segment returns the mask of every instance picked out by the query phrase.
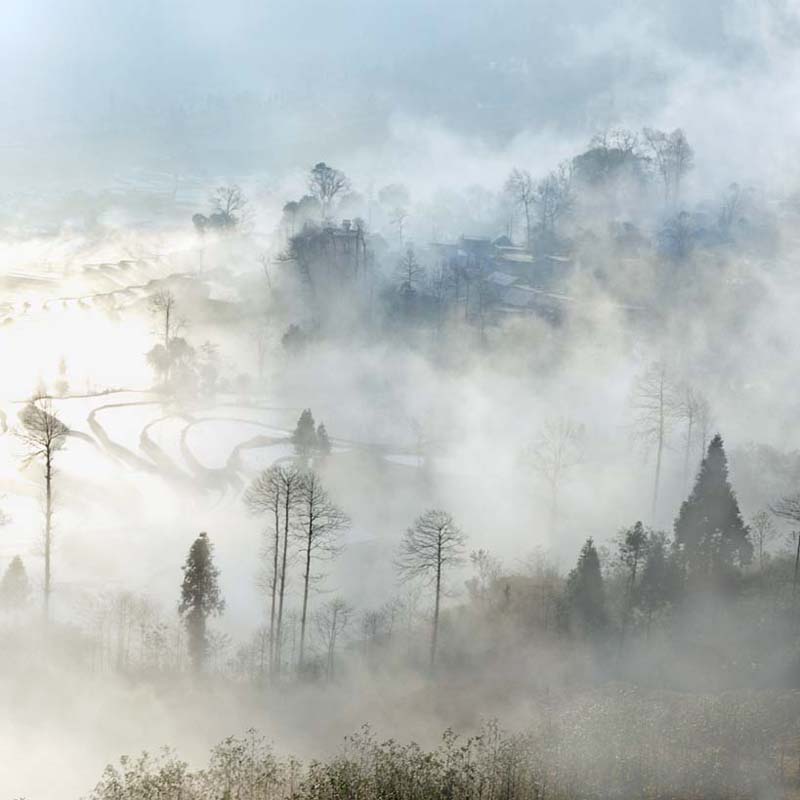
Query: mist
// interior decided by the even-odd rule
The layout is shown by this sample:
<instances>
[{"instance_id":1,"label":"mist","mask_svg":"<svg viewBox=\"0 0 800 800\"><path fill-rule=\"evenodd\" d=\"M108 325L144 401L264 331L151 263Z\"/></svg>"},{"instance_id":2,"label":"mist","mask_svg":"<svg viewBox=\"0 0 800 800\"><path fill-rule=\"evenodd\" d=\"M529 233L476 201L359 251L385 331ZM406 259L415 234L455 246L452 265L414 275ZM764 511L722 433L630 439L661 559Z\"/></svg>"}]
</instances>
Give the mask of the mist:
<instances>
[{"instance_id":1,"label":"mist","mask_svg":"<svg viewBox=\"0 0 800 800\"><path fill-rule=\"evenodd\" d=\"M0 354L0 783L3 796L23 798L258 797L469 797L792 796L798 789L800 436L796 426L800 100L800 8L793 0L642 3L419 3L95 2L39 2L5 8L0 45Z\"/></svg>"}]
</instances>

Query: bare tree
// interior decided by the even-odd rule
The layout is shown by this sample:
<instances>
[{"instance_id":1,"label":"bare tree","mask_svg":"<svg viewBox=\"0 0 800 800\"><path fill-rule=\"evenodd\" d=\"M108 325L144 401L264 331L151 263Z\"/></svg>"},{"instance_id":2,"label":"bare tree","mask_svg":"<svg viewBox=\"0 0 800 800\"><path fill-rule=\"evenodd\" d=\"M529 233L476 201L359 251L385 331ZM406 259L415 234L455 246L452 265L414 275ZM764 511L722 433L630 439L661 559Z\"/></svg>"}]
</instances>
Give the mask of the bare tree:
<instances>
[{"instance_id":1,"label":"bare tree","mask_svg":"<svg viewBox=\"0 0 800 800\"><path fill-rule=\"evenodd\" d=\"M149 297L149 311L159 319L159 327L161 331L162 342L154 347L147 355L148 362L159 372L163 374L164 384L169 383L171 367L173 359L174 343L180 329L184 325L184 321L176 318L176 299L173 293L168 289L160 289Z\"/></svg>"},{"instance_id":2,"label":"bare tree","mask_svg":"<svg viewBox=\"0 0 800 800\"><path fill-rule=\"evenodd\" d=\"M163 332L163 345L165 349L169 349L169 344L175 333L174 329L176 322L174 317L175 311L175 298L172 292L167 289L161 289L152 295L149 300L149 307L151 312L161 318L161 324Z\"/></svg>"},{"instance_id":3,"label":"bare tree","mask_svg":"<svg viewBox=\"0 0 800 800\"><path fill-rule=\"evenodd\" d=\"M528 452L527 456L532 468L540 477L547 487L550 501L550 533L553 537L557 532L560 490L571 471L582 462L585 442L585 427L565 417L545 421L536 440Z\"/></svg>"},{"instance_id":4,"label":"bare tree","mask_svg":"<svg viewBox=\"0 0 800 800\"><path fill-rule=\"evenodd\" d=\"M662 131L650 128L644 128L643 133L644 144L649 158L662 183L666 203L675 202L679 199L681 183L683 178L693 166L693 152L683 131L679 128L668 134Z\"/></svg>"},{"instance_id":5,"label":"bare tree","mask_svg":"<svg viewBox=\"0 0 800 800\"><path fill-rule=\"evenodd\" d=\"M294 514L300 504L303 476L294 466L276 465L274 469L282 497L283 531L281 547L281 558L276 629L275 671L279 674L282 663L282 645L284 641L283 630L284 608L287 584L287 572L289 545L289 540Z\"/></svg>"},{"instance_id":6,"label":"bare tree","mask_svg":"<svg viewBox=\"0 0 800 800\"><path fill-rule=\"evenodd\" d=\"M334 674L336 646L339 639L349 624L354 610L341 598L335 598L323 606L315 616L317 629L326 651L326 679L331 680Z\"/></svg>"},{"instance_id":7,"label":"bare tree","mask_svg":"<svg viewBox=\"0 0 800 800\"><path fill-rule=\"evenodd\" d=\"M465 584L471 598L483 611L489 610L495 589L502 572L502 562L486 550L481 549L470 552L469 558L474 571L473 577L467 580Z\"/></svg>"},{"instance_id":8,"label":"bare tree","mask_svg":"<svg viewBox=\"0 0 800 800\"><path fill-rule=\"evenodd\" d=\"M395 562L397 569L402 580L421 579L433 585L434 589L434 609L430 651L430 668L434 668L436 659L441 599L444 587L445 573L451 568L463 563L464 558L466 538L449 513L438 510L429 510L417 518L412 526L407 529L401 543Z\"/></svg>"},{"instance_id":9,"label":"bare tree","mask_svg":"<svg viewBox=\"0 0 800 800\"><path fill-rule=\"evenodd\" d=\"M299 486L297 509L296 537L298 541L304 570L303 575L303 599L300 623L300 636L298 658L298 668L302 669L304 662L304 653L308 615L309 593L311 581L318 576L312 576L312 567L314 560L333 558L341 552L339 533L350 526L350 521L347 515L332 502L316 473L311 471L303 474Z\"/></svg>"},{"instance_id":10,"label":"bare tree","mask_svg":"<svg viewBox=\"0 0 800 800\"><path fill-rule=\"evenodd\" d=\"M50 398L43 394L37 394L29 401L20 415L22 427L18 434L27 449L25 461L26 465L35 460L39 460L43 463L45 496L44 510L45 520L44 543L45 572L44 579L44 608L45 618L49 619L52 584L52 542L54 497L53 486L55 453L64 446L69 431L68 427L58 419Z\"/></svg>"},{"instance_id":11,"label":"bare tree","mask_svg":"<svg viewBox=\"0 0 800 800\"><path fill-rule=\"evenodd\" d=\"M764 510L759 510L752 518L749 526L752 540L755 546L758 555L759 565L759 570L763 575L765 564L765 558L769 544L774 541L778 534L777 530L768 511Z\"/></svg>"},{"instance_id":12,"label":"bare tree","mask_svg":"<svg viewBox=\"0 0 800 800\"><path fill-rule=\"evenodd\" d=\"M705 395L699 394L697 398L698 402L697 415L697 435L696 439L697 453L696 457L698 461L702 461L705 456L709 443L714 425L713 417L710 403Z\"/></svg>"},{"instance_id":13,"label":"bare tree","mask_svg":"<svg viewBox=\"0 0 800 800\"><path fill-rule=\"evenodd\" d=\"M329 215L331 205L336 196L349 188L350 182L343 172L328 165L324 162L318 162L310 172L308 183L311 193L319 202L323 219L326 219Z\"/></svg>"},{"instance_id":14,"label":"bare tree","mask_svg":"<svg viewBox=\"0 0 800 800\"><path fill-rule=\"evenodd\" d=\"M774 515L796 525L800 524L800 493L794 495L781 498L770 509ZM796 598L798 585L798 579L800 571L800 532L798 532L796 537L797 545L796 547L792 594L793 602Z\"/></svg>"},{"instance_id":15,"label":"bare tree","mask_svg":"<svg viewBox=\"0 0 800 800\"><path fill-rule=\"evenodd\" d=\"M401 246L404 241L404 231L405 221L409 215L408 211L405 208L397 207L391 213L390 223L396 226L398 233L398 240Z\"/></svg>"},{"instance_id":16,"label":"bare tree","mask_svg":"<svg viewBox=\"0 0 800 800\"><path fill-rule=\"evenodd\" d=\"M536 184L532 202L538 218L538 225L542 233L549 234L555 233L557 223L571 210L574 202L571 184L571 176L567 165L562 165Z\"/></svg>"},{"instance_id":17,"label":"bare tree","mask_svg":"<svg viewBox=\"0 0 800 800\"><path fill-rule=\"evenodd\" d=\"M534 201L534 185L533 180L529 172L515 168L510 174L505 184L505 191L515 208L521 209L525 218L526 230L526 247L530 249L532 237L532 223L531 214Z\"/></svg>"},{"instance_id":18,"label":"bare tree","mask_svg":"<svg viewBox=\"0 0 800 800\"><path fill-rule=\"evenodd\" d=\"M247 200L242 191L237 185L219 186L212 195L212 203L215 215L219 215L218 227L233 228L240 222L247 204Z\"/></svg>"},{"instance_id":19,"label":"bare tree","mask_svg":"<svg viewBox=\"0 0 800 800\"><path fill-rule=\"evenodd\" d=\"M662 362L655 362L639 378L634 386L632 402L635 418L635 436L648 448L654 447L656 452L651 510L651 520L655 523L662 466L663 454L674 418L674 399L666 365Z\"/></svg>"},{"instance_id":20,"label":"bare tree","mask_svg":"<svg viewBox=\"0 0 800 800\"><path fill-rule=\"evenodd\" d=\"M269 654L270 671L274 671L276 648L276 629L277 597L280 574L281 528L281 513L283 509L282 482L280 475L280 467L273 467L261 472L253 481L246 491L244 497L245 504L251 513L261 515L268 515L270 519L270 527L265 533L268 543L264 553L268 560L267 588L270 593Z\"/></svg>"},{"instance_id":21,"label":"bare tree","mask_svg":"<svg viewBox=\"0 0 800 800\"><path fill-rule=\"evenodd\" d=\"M417 260L412 247L408 247L405 254L398 264L396 272L400 293L406 296L415 294L419 286L425 278L425 270Z\"/></svg>"},{"instance_id":22,"label":"bare tree","mask_svg":"<svg viewBox=\"0 0 800 800\"><path fill-rule=\"evenodd\" d=\"M593 135L590 141L590 147L605 150L612 150L631 155L635 155L639 148L640 141L637 133L628 129L622 128L610 128Z\"/></svg>"},{"instance_id":23,"label":"bare tree","mask_svg":"<svg viewBox=\"0 0 800 800\"><path fill-rule=\"evenodd\" d=\"M683 482L684 489L688 489L690 477L690 468L691 454L697 437L703 438L702 430L698 430L702 424L708 425L702 418L708 406L708 402L701 392L691 385L685 382L677 386L672 407L675 418L685 423L684 445ZM701 446L704 454L706 442L701 440Z\"/></svg>"}]
</instances>

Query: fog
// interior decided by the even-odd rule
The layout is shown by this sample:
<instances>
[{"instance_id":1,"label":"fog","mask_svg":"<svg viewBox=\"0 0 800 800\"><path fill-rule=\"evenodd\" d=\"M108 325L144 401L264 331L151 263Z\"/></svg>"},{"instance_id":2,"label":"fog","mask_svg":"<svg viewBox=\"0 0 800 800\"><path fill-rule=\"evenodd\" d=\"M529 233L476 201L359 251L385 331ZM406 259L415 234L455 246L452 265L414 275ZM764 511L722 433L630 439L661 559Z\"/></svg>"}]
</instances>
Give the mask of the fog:
<instances>
[{"instance_id":1,"label":"fog","mask_svg":"<svg viewBox=\"0 0 800 800\"><path fill-rule=\"evenodd\" d=\"M787 796L797 791L799 434L796 425L800 99L800 6L793 0L626 3L587 2L394 3L39 2L5 8L0 48L0 364L0 795L20 798L145 797L97 785L107 764L167 745L199 771L216 743L255 728L281 758L334 759L346 736L369 724L377 737L434 749L446 728L468 738L496 719L539 785L560 796ZM272 794L225 788L228 797L324 797L282 766ZM182 797L218 798L204 772ZM364 744L362 765L380 758Z\"/></svg>"}]
</instances>

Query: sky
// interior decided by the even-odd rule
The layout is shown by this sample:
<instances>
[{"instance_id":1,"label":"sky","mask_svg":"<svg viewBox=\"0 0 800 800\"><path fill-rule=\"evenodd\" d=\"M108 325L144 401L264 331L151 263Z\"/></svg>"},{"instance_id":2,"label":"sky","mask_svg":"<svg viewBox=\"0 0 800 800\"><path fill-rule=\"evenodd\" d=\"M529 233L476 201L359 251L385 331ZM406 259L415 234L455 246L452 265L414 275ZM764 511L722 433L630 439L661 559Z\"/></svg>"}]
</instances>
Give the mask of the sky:
<instances>
[{"instance_id":1,"label":"sky","mask_svg":"<svg viewBox=\"0 0 800 800\"><path fill-rule=\"evenodd\" d=\"M793 172L800 124L798 96L800 6L796 0L724 0L652 2L509 0L479 3L362 1L273 3L239 0L223 3L150 0L107 3L96 0L13 0L5 6L0 46L0 156L19 182L53 179L53 171L103 179L142 163L168 170L238 174L261 171L275 176L322 158L354 163L395 161L398 171L425 152L432 167L438 163L436 144L442 140L480 156L495 154L503 169L515 159L539 168L610 125L685 127L711 182L738 171L747 180L768 175L772 183ZM468 167L466 158L448 165L452 180Z\"/></svg>"}]
</instances>

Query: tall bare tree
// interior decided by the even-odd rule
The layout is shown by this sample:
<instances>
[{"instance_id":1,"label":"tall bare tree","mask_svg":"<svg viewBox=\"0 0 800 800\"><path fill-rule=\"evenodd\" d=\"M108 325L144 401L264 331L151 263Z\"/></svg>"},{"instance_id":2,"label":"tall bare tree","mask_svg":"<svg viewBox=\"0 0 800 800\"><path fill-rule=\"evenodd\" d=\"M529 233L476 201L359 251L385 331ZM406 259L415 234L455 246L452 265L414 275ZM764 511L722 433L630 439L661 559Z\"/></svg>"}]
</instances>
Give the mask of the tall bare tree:
<instances>
[{"instance_id":1,"label":"tall bare tree","mask_svg":"<svg viewBox=\"0 0 800 800\"><path fill-rule=\"evenodd\" d=\"M557 533L560 491L564 482L572 471L582 462L585 438L585 427L565 417L546 420L533 445L529 449L527 455L530 465L547 487L549 498L550 533L552 537Z\"/></svg>"},{"instance_id":2,"label":"tall bare tree","mask_svg":"<svg viewBox=\"0 0 800 800\"><path fill-rule=\"evenodd\" d=\"M390 223L396 227L398 232L398 243L402 246L404 239L405 220L410 216L406 208L398 207L391 212Z\"/></svg>"},{"instance_id":3,"label":"tall bare tree","mask_svg":"<svg viewBox=\"0 0 800 800\"><path fill-rule=\"evenodd\" d=\"M573 207L574 199L569 168L565 163L535 184L532 203L537 215L538 226L542 233L555 234L557 224Z\"/></svg>"},{"instance_id":4,"label":"tall bare tree","mask_svg":"<svg viewBox=\"0 0 800 800\"><path fill-rule=\"evenodd\" d=\"M336 556L341 552L340 533L351 525L347 515L333 503L316 473L310 471L303 474L299 486L297 509L296 536L303 565L303 598L300 625L300 636L298 656L298 668L303 669L307 625L310 587L312 580L319 576L312 576L312 566L316 560L329 559Z\"/></svg>"},{"instance_id":5,"label":"tall bare tree","mask_svg":"<svg viewBox=\"0 0 800 800\"><path fill-rule=\"evenodd\" d=\"M434 587L434 608L430 650L430 668L434 669L437 649L441 600L444 588L445 574L449 569L464 562L466 538L449 513L439 510L429 510L417 518L412 526L407 529L401 543L395 562L401 580L422 579Z\"/></svg>"},{"instance_id":6,"label":"tall bare tree","mask_svg":"<svg viewBox=\"0 0 800 800\"><path fill-rule=\"evenodd\" d=\"M636 381L633 392L632 403L635 419L635 436L648 448L655 448L655 462L651 512L651 521L655 524L661 476L663 455L674 418L674 398L667 368L664 362L655 362Z\"/></svg>"},{"instance_id":7,"label":"tall bare tree","mask_svg":"<svg viewBox=\"0 0 800 800\"><path fill-rule=\"evenodd\" d=\"M149 300L149 307L152 313L161 318L161 324L163 332L163 345L165 349L169 349L169 344L175 333L174 328L176 322L174 316L176 303L174 294L169 289L161 289L154 293Z\"/></svg>"},{"instance_id":8,"label":"tall bare tree","mask_svg":"<svg viewBox=\"0 0 800 800\"><path fill-rule=\"evenodd\" d=\"M169 383L171 367L173 359L174 341L184 322L176 318L176 298L170 289L160 289L149 297L149 311L158 318L162 341L153 348L147 355L149 361L158 371L162 372L165 385Z\"/></svg>"},{"instance_id":9,"label":"tall bare tree","mask_svg":"<svg viewBox=\"0 0 800 800\"><path fill-rule=\"evenodd\" d=\"M334 675L336 647L340 638L348 626L352 617L353 609L341 598L335 598L323 606L315 616L315 620L318 633L326 650L326 679L331 680Z\"/></svg>"},{"instance_id":10,"label":"tall bare tree","mask_svg":"<svg viewBox=\"0 0 800 800\"><path fill-rule=\"evenodd\" d=\"M532 209L534 201L534 182L529 172L514 168L505 183L505 191L515 209L521 209L525 219L526 231L526 247L530 249L532 238Z\"/></svg>"},{"instance_id":11,"label":"tall bare tree","mask_svg":"<svg viewBox=\"0 0 800 800\"><path fill-rule=\"evenodd\" d=\"M303 482L303 475L297 468L291 465L275 465L276 475L282 497L282 521L283 529L281 547L281 555L280 576L278 590L278 603L275 638L276 642L275 659L275 669L278 674L282 666L282 646L285 638L283 634L284 608L287 585L287 575L289 544L293 521L293 517L301 501L301 493Z\"/></svg>"},{"instance_id":12,"label":"tall bare tree","mask_svg":"<svg viewBox=\"0 0 800 800\"><path fill-rule=\"evenodd\" d=\"M265 534L267 544L264 554L268 560L267 588L270 594L269 652L270 671L274 671L276 652L276 630L277 598L281 564L280 556L281 546L281 513L283 509L282 481L280 475L281 466L262 471L253 481L245 492L244 502L252 514L267 515L269 519L269 526Z\"/></svg>"},{"instance_id":13,"label":"tall bare tree","mask_svg":"<svg viewBox=\"0 0 800 800\"><path fill-rule=\"evenodd\" d=\"M685 426L684 441L683 484L685 490L688 489L689 481L691 477L690 472L691 453L695 446L695 439L705 436L699 426L709 427L707 421L702 420L708 406L708 402L701 392L690 384L685 382L677 387L674 396L673 410L675 418L683 422ZM703 454L706 443L702 442Z\"/></svg>"},{"instance_id":14,"label":"tall bare tree","mask_svg":"<svg viewBox=\"0 0 800 800\"><path fill-rule=\"evenodd\" d=\"M44 534L44 554L45 564L44 587L44 608L45 618L49 620L52 585L52 552L54 499L53 480L55 475L54 462L55 455L63 446L69 431L68 427L60 421L49 397L43 394L37 394L29 401L20 415L22 426L18 434L26 447L27 453L25 460L26 465L38 459L43 464L45 497L44 502L45 527Z\"/></svg>"},{"instance_id":15,"label":"tall bare tree","mask_svg":"<svg viewBox=\"0 0 800 800\"><path fill-rule=\"evenodd\" d=\"M668 134L662 131L646 127L643 131L643 140L647 155L662 183L666 204L679 200L682 178L692 169L694 157L693 152L683 131L679 128Z\"/></svg>"}]
</instances>

